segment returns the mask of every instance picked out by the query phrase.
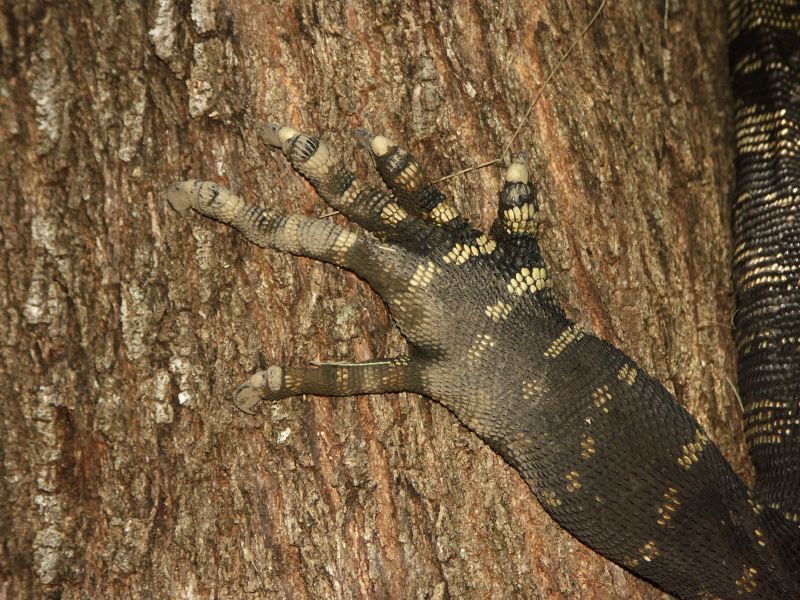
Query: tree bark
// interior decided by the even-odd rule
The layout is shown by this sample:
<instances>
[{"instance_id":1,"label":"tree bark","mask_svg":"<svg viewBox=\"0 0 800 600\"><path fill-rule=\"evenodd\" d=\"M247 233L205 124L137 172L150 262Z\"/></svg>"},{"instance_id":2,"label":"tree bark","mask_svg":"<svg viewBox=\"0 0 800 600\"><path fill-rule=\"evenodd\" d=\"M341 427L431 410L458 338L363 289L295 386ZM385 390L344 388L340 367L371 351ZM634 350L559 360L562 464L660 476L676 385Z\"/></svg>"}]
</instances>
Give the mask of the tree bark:
<instances>
[{"instance_id":1,"label":"tree bark","mask_svg":"<svg viewBox=\"0 0 800 600\"><path fill-rule=\"evenodd\" d=\"M177 0L65 2L0 0L0 158L2 458L0 492L0 598L437 598L656 599L665 595L588 550L549 520L517 473L435 402L408 394L337 399L310 397L280 401L256 418L237 412L229 402L233 389L262 363L363 359L399 354L404 345L379 298L353 276L326 265L252 247L225 227L199 217L179 218L159 196L169 183L189 177L216 180L266 206L313 215L327 212L305 182L256 138L257 123L276 120L323 136L371 180L370 161L352 140L355 127L367 127L405 144L437 176L495 157L510 137L542 81L591 17L597 2L543 0L502 3L485 0L440 3ZM631 1L611 2L551 83L513 147L528 150L543 209L542 244L559 295L571 316L627 351L689 407L741 473L748 476L732 379L729 199L732 177L724 18L717 3ZM502 170L491 166L443 184L459 208L486 229L493 218Z\"/></svg>"}]
</instances>

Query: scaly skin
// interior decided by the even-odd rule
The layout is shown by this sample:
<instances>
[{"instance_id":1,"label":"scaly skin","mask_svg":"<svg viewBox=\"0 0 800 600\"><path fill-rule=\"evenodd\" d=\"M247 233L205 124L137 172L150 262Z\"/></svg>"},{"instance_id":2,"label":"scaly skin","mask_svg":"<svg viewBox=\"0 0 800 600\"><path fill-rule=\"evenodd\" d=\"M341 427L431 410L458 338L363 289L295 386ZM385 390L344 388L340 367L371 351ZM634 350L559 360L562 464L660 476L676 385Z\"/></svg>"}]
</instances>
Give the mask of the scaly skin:
<instances>
[{"instance_id":1,"label":"scaly skin","mask_svg":"<svg viewBox=\"0 0 800 600\"><path fill-rule=\"evenodd\" d=\"M674 398L619 350L569 322L555 300L536 239L538 208L522 156L513 161L500 196L499 215L488 235L473 228L429 182L418 162L386 137L363 134L390 194L358 182L326 145L289 127L270 126L265 135L314 186L323 200L364 229L357 233L325 221L296 215L277 215L253 206L213 182L182 181L167 192L170 203L181 213L190 208L231 225L259 245L332 263L355 272L372 286L387 304L409 346L407 356L356 364L331 364L314 367L273 366L254 375L236 391L235 405L250 413L261 403L303 393L336 396L401 391L418 392L444 404L520 472L545 508L568 531L604 555L681 598L800 598L791 545L797 529L777 510L763 505L739 480L699 426Z\"/></svg>"},{"instance_id":2,"label":"scaly skin","mask_svg":"<svg viewBox=\"0 0 800 600\"><path fill-rule=\"evenodd\" d=\"M510 166L500 198L499 215L488 236L472 228L428 181L419 163L387 138L360 133L391 193L363 186L323 143L287 127L270 126L264 134L315 187L324 200L366 230L357 233L321 220L268 214L215 184L191 181L178 184L167 193L174 208L184 213L190 207L233 226L260 245L329 262L358 273L383 297L409 344L407 356L356 364L332 364L309 368L274 366L254 375L236 391L235 402L242 410L253 413L261 402L307 393L333 396L400 391L418 392L444 404L521 473L545 508L568 531L604 555L680 598L706 600L723 598L800 599L800 229L800 3L795 0L730 0L731 62L736 109L738 182L734 205L736 320L746 432L758 479L755 492L746 488L692 417L663 388L620 351L569 322L554 299L536 238L537 206L522 156Z\"/></svg>"}]
</instances>

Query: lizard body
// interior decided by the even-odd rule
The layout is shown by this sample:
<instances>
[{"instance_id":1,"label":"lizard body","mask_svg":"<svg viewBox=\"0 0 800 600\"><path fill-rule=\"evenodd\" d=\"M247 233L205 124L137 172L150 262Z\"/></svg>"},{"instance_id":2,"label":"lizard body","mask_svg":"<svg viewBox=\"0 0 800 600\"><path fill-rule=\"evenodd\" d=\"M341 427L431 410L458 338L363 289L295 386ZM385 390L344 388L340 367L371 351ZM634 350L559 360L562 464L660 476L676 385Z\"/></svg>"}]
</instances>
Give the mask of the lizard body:
<instances>
[{"instance_id":1,"label":"lizard body","mask_svg":"<svg viewBox=\"0 0 800 600\"><path fill-rule=\"evenodd\" d=\"M169 190L169 200L179 212L191 208L232 225L258 245L326 261L355 272L381 295L410 345L406 356L357 364L333 364L310 367L274 366L254 375L236 391L236 405L252 413L259 403L301 394L344 395L410 390L440 401L520 472L547 511L571 533L607 557L681 598L800 598L800 534L797 503L799 426L797 398L797 291L793 288L800 251L792 221L797 204L798 153L797 36L797 3L777 2L732 2L733 70L739 89L750 90L739 98L739 205L752 210L734 214L739 233L736 268L741 310L742 381L760 487L750 491L738 478L698 424L663 387L620 351L569 321L554 298L536 236L538 204L522 157L508 169L496 220L488 235L472 227L428 180L418 162L386 137L366 136L377 166L390 194L359 182L323 142L284 126L266 128L263 139L282 150L295 168L309 179L324 200L366 231L356 232L324 220L272 213L251 205L215 183L186 181ZM769 72L778 89L766 88L758 77ZM751 324L777 314L766 329ZM763 355L775 345L779 361ZM783 249L757 254L773 244Z\"/></svg>"}]
</instances>

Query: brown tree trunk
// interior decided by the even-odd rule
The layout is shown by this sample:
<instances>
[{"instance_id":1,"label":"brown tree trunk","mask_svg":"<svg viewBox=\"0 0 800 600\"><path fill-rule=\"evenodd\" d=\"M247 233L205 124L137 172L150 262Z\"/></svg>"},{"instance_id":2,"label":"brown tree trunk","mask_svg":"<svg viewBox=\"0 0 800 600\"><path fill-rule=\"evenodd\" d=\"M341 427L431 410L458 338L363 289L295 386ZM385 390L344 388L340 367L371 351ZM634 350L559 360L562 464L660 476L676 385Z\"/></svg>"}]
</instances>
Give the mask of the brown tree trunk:
<instances>
[{"instance_id":1,"label":"brown tree trunk","mask_svg":"<svg viewBox=\"0 0 800 600\"><path fill-rule=\"evenodd\" d=\"M0 315L2 415L0 598L663 598L662 594L582 546L551 521L517 474L438 404L407 394L339 399L311 397L280 401L258 419L239 413L229 403L234 388L261 363L361 359L400 353L404 345L380 301L361 281L332 267L252 247L223 226L199 217L179 218L158 195L169 183L188 177L214 179L268 206L315 215L327 211L302 180L254 135L258 122L281 121L324 136L370 178L369 160L353 141L352 130L364 126L403 142L437 175L496 156L513 131L540 83L592 15L597 2L541 0L500 3L490 0L444 3L177 0L65 2L0 0L0 199ZM739 469L744 464L735 395L726 381L733 371L727 198L732 180L723 15L717 3L612 1L538 104L514 148L529 150L543 208L542 245L569 314L629 352L687 404ZM494 216L501 169L493 167L456 178L445 185L457 205L486 228Z\"/></svg>"}]
</instances>

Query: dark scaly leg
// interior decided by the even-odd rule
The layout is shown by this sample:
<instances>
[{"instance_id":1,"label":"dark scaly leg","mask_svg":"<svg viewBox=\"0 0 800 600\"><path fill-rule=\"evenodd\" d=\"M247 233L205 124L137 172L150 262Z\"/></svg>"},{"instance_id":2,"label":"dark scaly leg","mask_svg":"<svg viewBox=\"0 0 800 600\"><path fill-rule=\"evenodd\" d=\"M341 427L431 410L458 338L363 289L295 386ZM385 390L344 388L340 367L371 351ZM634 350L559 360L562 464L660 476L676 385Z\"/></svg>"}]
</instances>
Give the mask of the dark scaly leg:
<instances>
[{"instance_id":1,"label":"dark scaly leg","mask_svg":"<svg viewBox=\"0 0 800 600\"><path fill-rule=\"evenodd\" d=\"M538 248L528 200L532 197L523 163L519 160L508 170L495 229L497 241L469 227L454 228L423 213L410 217L437 234L414 248L411 240L378 243L329 224L323 232L318 221L301 217L275 217L251 207L219 186L189 182L172 189L170 200L177 209L192 207L236 226L255 242L337 263L361 274L386 301L409 344L413 365L395 360L301 368L273 367L255 375L237 392L236 405L251 412L259 401L303 393L337 395L404 390L420 391L445 405L520 471L550 513L576 536L635 572L684 597L730 597L757 589L761 598L797 598L796 587L781 574L795 568L776 559L780 553L795 557L792 547L773 544L770 508L748 503L746 490L710 441L671 395L616 349L571 324L555 303L541 302L549 292ZM337 190L326 189L328 160L306 149L302 166L337 203ZM370 219L374 212L355 204L348 213ZM703 550L687 559L682 552L686 545Z\"/></svg>"},{"instance_id":2,"label":"dark scaly leg","mask_svg":"<svg viewBox=\"0 0 800 600\"><path fill-rule=\"evenodd\" d=\"M236 390L234 404L241 410L250 414L255 414L256 405L263 400L274 401L288 397L306 394L329 396L347 396L407 391L421 393L420 370L408 357L368 361L361 363L331 363L308 367L294 367L272 366L265 370L256 373Z\"/></svg>"}]
</instances>

